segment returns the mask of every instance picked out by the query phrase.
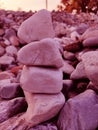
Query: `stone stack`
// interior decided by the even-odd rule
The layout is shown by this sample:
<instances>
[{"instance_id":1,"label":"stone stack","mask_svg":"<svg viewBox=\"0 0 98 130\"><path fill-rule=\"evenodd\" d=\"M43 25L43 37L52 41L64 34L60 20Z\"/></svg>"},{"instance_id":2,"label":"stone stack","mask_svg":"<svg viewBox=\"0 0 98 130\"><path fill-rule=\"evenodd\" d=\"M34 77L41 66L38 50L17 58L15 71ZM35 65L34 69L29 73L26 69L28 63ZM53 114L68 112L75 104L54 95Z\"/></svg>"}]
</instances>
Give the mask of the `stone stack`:
<instances>
[{"instance_id":1,"label":"stone stack","mask_svg":"<svg viewBox=\"0 0 98 130\"><path fill-rule=\"evenodd\" d=\"M24 64L20 80L21 87L23 88L28 105L28 108L26 113L24 116L27 122L31 123L31 127L32 126L36 125L44 121L48 120L56 115L60 110L64 104L65 100L63 94L60 92L62 88L62 80L63 76L61 68L63 64L63 62L59 49L59 43L52 39L48 38L42 40L37 42L33 42L27 45L20 49L20 50L18 53L18 58L19 62Z\"/></svg>"}]
</instances>

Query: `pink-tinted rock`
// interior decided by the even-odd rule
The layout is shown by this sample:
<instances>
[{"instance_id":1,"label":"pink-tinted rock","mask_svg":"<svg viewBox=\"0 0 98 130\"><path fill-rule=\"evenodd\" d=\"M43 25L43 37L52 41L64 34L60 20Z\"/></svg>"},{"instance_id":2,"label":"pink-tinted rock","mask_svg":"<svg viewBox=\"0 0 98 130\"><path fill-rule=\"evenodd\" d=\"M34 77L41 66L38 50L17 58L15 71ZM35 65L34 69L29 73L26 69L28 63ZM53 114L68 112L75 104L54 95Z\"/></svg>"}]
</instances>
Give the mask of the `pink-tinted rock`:
<instances>
[{"instance_id":1,"label":"pink-tinted rock","mask_svg":"<svg viewBox=\"0 0 98 130\"><path fill-rule=\"evenodd\" d=\"M29 43L33 41L40 40L44 38L53 38L55 35L53 28L51 16L50 12L44 9L36 13L32 16L23 22L19 28L18 33L19 38L23 40L27 43Z\"/></svg>"},{"instance_id":2,"label":"pink-tinted rock","mask_svg":"<svg viewBox=\"0 0 98 130\"><path fill-rule=\"evenodd\" d=\"M86 52L86 53L82 55L82 59L85 69L85 73L86 71L87 76L92 83L96 86L98 87L98 51L88 51L90 52Z\"/></svg>"},{"instance_id":3,"label":"pink-tinted rock","mask_svg":"<svg viewBox=\"0 0 98 130\"><path fill-rule=\"evenodd\" d=\"M87 76L85 70L84 64L81 62L80 61L77 65L75 70L71 73L70 78L75 80L79 79L83 79L87 78Z\"/></svg>"},{"instance_id":4,"label":"pink-tinted rock","mask_svg":"<svg viewBox=\"0 0 98 130\"><path fill-rule=\"evenodd\" d=\"M18 51L16 47L12 45L8 46L6 48L6 54L12 56L17 56L17 53Z\"/></svg>"},{"instance_id":5,"label":"pink-tinted rock","mask_svg":"<svg viewBox=\"0 0 98 130\"><path fill-rule=\"evenodd\" d=\"M25 99L22 97L18 97L20 98L16 98L11 100L6 101L8 100L4 101L0 101L0 123L3 122L16 114L17 114L24 111L25 109L26 111L27 105Z\"/></svg>"},{"instance_id":6,"label":"pink-tinted rock","mask_svg":"<svg viewBox=\"0 0 98 130\"><path fill-rule=\"evenodd\" d=\"M93 37L87 38L87 39L83 41L83 46L86 47L92 47L96 46L94 47L98 46L98 37L96 36L97 37Z\"/></svg>"},{"instance_id":7,"label":"pink-tinted rock","mask_svg":"<svg viewBox=\"0 0 98 130\"><path fill-rule=\"evenodd\" d=\"M21 88L19 83L8 83L10 84L1 85L0 88L0 97L4 99L10 99L18 97L22 97L23 96L23 92Z\"/></svg>"},{"instance_id":8,"label":"pink-tinted rock","mask_svg":"<svg viewBox=\"0 0 98 130\"><path fill-rule=\"evenodd\" d=\"M32 93L49 93L53 94L58 93L61 91L62 87L62 77L63 79L62 71L59 69L51 68L35 67L30 67L24 66L23 69L20 79L20 83L22 88L24 88L22 89Z\"/></svg>"},{"instance_id":9,"label":"pink-tinted rock","mask_svg":"<svg viewBox=\"0 0 98 130\"><path fill-rule=\"evenodd\" d=\"M13 74L6 71L2 71L1 73L0 71L0 80L10 79L15 76Z\"/></svg>"},{"instance_id":10,"label":"pink-tinted rock","mask_svg":"<svg viewBox=\"0 0 98 130\"><path fill-rule=\"evenodd\" d=\"M64 62L64 66L63 64L62 71L66 74L70 74L74 71L74 67L70 64L65 61Z\"/></svg>"},{"instance_id":11,"label":"pink-tinted rock","mask_svg":"<svg viewBox=\"0 0 98 130\"><path fill-rule=\"evenodd\" d=\"M4 54L5 50L0 44L0 56L2 56Z\"/></svg>"},{"instance_id":12,"label":"pink-tinted rock","mask_svg":"<svg viewBox=\"0 0 98 130\"><path fill-rule=\"evenodd\" d=\"M0 58L0 64L5 65L9 65L14 62L14 58L10 56L4 55L1 57Z\"/></svg>"},{"instance_id":13,"label":"pink-tinted rock","mask_svg":"<svg viewBox=\"0 0 98 130\"><path fill-rule=\"evenodd\" d=\"M93 90L88 90L68 100L65 104L65 105L62 110L61 109L60 115L58 119L58 123L57 123L60 130L95 130L98 126L98 97Z\"/></svg>"},{"instance_id":14,"label":"pink-tinted rock","mask_svg":"<svg viewBox=\"0 0 98 130\"><path fill-rule=\"evenodd\" d=\"M60 46L59 48L59 43L56 41L52 39L48 38L37 42L33 42L25 46L18 51L18 61L23 64L27 65L40 66L47 66L56 67L58 68L62 66L63 64L63 60L59 50Z\"/></svg>"}]
</instances>

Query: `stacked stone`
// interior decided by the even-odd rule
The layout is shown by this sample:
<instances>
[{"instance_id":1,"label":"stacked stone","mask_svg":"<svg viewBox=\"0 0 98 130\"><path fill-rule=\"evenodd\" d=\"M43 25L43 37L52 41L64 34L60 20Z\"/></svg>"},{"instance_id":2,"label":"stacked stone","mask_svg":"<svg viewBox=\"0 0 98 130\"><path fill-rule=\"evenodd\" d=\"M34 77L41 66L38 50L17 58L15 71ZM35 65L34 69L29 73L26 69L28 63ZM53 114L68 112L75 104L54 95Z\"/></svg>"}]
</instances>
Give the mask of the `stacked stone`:
<instances>
[{"instance_id":1,"label":"stacked stone","mask_svg":"<svg viewBox=\"0 0 98 130\"><path fill-rule=\"evenodd\" d=\"M29 126L34 126L44 121L48 120L53 117L57 115L57 114L65 103L65 99L62 93L61 93L63 81L63 76L61 67L63 66L63 60L60 51L60 43L51 38L46 38L42 39L43 36L41 36L41 38L36 37L41 40L34 42L33 41L32 43L30 39L26 41L31 42L27 45L26 45L19 50L18 55L18 61L24 65L21 75L20 79L20 83L25 95L28 106L27 111L23 116L22 119L24 118L27 123ZM21 37L21 32L19 32L19 34ZM49 35L44 37L47 37L51 34L47 33ZM42 10L41 14L43 12ZM51 37L53 36L52 34Z\"/></svg>"}]
</instances>

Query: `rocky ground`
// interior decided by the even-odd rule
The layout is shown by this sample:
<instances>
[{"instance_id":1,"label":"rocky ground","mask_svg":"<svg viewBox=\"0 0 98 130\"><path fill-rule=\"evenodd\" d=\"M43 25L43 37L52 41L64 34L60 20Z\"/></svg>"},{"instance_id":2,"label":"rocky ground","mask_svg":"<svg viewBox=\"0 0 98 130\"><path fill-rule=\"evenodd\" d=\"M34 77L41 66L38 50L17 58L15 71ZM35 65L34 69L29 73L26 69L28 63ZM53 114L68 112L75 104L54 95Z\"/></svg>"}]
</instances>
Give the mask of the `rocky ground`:
<instances>
[{"instance_id":1,"label":"rocky ground","mask_svg":"<svg viewBox=\"0 0 98 130\"><path fill-rule=\"evenodd\" d=\"M51 13L45 10L42 10L38 12L10 11L0 10L0 130L98 130L98 14L88 13L74 14L70 14L65 12L53 11Z\"/></svg>"}]
</instances>

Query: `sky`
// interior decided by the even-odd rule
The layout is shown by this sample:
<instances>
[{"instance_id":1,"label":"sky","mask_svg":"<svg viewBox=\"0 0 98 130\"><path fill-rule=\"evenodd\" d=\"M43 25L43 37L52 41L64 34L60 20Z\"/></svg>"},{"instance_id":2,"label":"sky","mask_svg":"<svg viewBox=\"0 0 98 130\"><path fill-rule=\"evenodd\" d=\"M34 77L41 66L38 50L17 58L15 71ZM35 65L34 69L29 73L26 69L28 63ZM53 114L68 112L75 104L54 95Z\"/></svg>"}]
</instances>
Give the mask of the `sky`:
<instances>
[{"instance_id":1,"label":"sky","mask_svg":"<svg viewBox=\"0 0 98 130\"><path fill-rule=\"evenodd\" d=\"M20 8L23 10L27 11L32 10L33 11L42 9L46 7L45 5L45 1L47 0L0 0L0 8L3 8L9 10L18 10ZM60 0L48 0L48 10L52 10L57 8L57 6L60 2Z\"/></svg>"}]
</instances>

